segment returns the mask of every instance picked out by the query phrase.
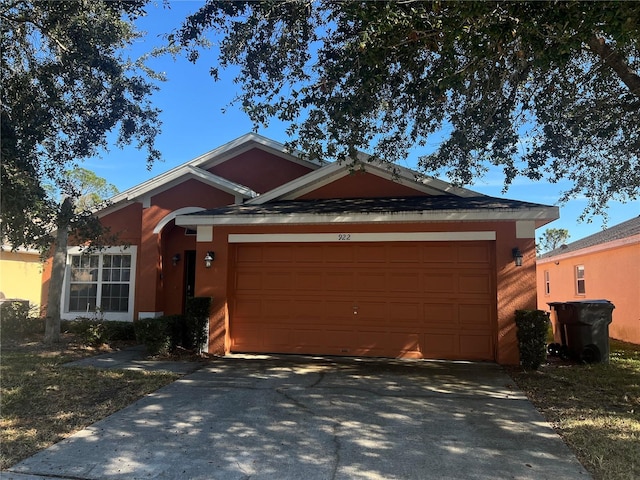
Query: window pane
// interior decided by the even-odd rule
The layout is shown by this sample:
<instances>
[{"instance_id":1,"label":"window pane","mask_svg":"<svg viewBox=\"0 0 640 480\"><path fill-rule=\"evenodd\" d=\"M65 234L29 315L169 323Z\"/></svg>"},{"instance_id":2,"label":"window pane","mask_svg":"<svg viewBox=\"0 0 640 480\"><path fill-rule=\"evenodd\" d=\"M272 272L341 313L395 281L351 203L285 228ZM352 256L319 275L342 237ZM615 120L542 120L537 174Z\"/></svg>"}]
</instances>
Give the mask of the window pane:
<instances>
[{"instance_id":1,"label":"window pane","mask_svg":"<svg viewBox=\"0 0 640 480\"><path fill-rule=\"evenodd\" d=\"M113 312L128 311L129 284L106 284L102 285L101 294L102 292L101 301L103 310Z\"/></svg>"},{"instance_id":2,"label":"window pane","mask_svg":"<svg viewBox=\"0 0 640 480\"><path fill-rule=\"evenodd\" d=\"M77 312L95 311L97 290L97 285L89 284L71 284L70 289L70 293L69 310Z\"/></svg>"},{"instance_id":3,"label":"window pane","mask_svg":"<svg viewBox=\"0 0 640 480\"><path fill-rule=\"evenodd\" d=\"M72 255L70 259L70 277L68 303L69 312L93 312L98 304L106 312L129 312L129 283L131 279L131 255L109 254L101 255ZM102 268L101 275L99 275L100 264Z\"/></svg>"}]
</instances>

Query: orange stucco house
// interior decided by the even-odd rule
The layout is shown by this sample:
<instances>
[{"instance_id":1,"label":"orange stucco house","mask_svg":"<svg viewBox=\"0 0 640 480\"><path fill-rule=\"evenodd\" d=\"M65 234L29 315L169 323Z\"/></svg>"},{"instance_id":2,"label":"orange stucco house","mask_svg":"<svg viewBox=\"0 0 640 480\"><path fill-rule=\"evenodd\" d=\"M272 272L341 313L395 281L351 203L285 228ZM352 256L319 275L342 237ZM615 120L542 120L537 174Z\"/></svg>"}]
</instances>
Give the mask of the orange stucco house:
<instances>
[{"instance_id":1,"label":"orange stucco house","mask_svg":"<svg viewBox=\"0 0 640 480\"><path fill-rule=\"evenodd\" d=\"M640 216L639 216L582 239L560 247L539 257L537 261L537 277L538 309L549 310L548 302L560 302L602 299L610 300L615 307L612 314L612 322L609 326L609 335L613 338L633 343L640 344Z\"/></svg>"},{"instance_id":2,"label":"orange stucco house","mask_svg":"<svg viewBox=\"0 0 640 480\"><path fill-rule=\"evenodd\" d=\"M74 318L100 306L106 319L131 320L183 312L185 298L191 295L214 298L209 327L209 353L264 352L480 360L511 364L519 362L514 317L516 309L536 309L535 229L559 218L557 207L489 197L397 166L394 173L376 162L366 162L356 172L346 164L312 162L285 151L283 145L255 134L247 134L112 198L110 206L97 213L103 222L120 235L122 244L93 255L82 255L77 248L70 248L62 304L65 318ZM514 252L522 254L522 266L515 266Z\"/></svg>"}]
</instances>

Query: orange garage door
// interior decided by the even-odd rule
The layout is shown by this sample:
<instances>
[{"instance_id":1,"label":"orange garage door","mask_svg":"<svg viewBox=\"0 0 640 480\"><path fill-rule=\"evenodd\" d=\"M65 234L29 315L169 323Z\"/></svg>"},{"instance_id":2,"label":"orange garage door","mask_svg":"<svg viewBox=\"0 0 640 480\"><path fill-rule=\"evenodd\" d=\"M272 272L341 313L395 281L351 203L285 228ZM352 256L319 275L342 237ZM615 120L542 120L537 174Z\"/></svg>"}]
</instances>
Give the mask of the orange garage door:
<instances>
[{"instance_id":1,"label":"orange garage door","mask_svg":"<svg viewBox=\"0 0 640 480\"><path fill-rule=\"evenodd\" d=\"M493 242L476 242L313 243L291 244L286 243L236 244L234 248L234 290L230 307L231 350L235 352L260 352L483 360L494 360L495 314L494 274L492 268Z\"/></svg>"}]
</instances>

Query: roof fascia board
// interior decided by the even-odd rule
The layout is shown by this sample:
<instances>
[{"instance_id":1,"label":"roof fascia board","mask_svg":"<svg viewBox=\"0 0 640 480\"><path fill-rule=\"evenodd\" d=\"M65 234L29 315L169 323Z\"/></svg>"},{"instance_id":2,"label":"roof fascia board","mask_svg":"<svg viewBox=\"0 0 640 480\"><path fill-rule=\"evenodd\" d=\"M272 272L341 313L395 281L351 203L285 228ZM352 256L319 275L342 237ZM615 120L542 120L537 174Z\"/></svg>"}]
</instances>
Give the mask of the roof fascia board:
<instances>
[{"instance_id":1,"label":"roof fascia board","mask_svg":"<svg viewBox=\"0 0 640 480\"><path fill-rule=\"evenodd\" d=\"M238 215L212 215L180 216L176 217L176 225L183 226L214 225L272 225L295 224L325 224L370 223L374 222L393 223L450 222L509 221L534 220L538 228L558 218L558 207L541 207L539 208L513 209L508 211L482 210L428 210L419 212L322 214L252 215L248 214Z\"/></svg>"},{"instance_id":2,"label":"roof fascia board","mask_svg":"<svg viewBox=\"0 0 640 480\"><path fill-rule=\"evenodd\" d=\"M589 255L618 248L629 246L636 244L640 245L640 235L636 235L627 237L582 248L565 253L559 253L559 254L543 258L536 259L537 264L541 264L552 263L580 256Z\"/></svg>"}]
</instances>

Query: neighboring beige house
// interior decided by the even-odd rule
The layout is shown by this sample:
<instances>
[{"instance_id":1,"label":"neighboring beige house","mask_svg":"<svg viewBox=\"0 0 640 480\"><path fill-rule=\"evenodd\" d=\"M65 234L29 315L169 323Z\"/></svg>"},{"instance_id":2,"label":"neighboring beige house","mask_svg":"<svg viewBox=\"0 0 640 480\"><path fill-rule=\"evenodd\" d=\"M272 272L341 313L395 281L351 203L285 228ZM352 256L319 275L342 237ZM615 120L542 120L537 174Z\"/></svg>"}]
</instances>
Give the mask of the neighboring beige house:
<instances>
[{"instance_id":1,"label":"neighboring beige house","mask_svg":"<svg viewBox=\"0 0 640 480\"><path fill-rule=\"evenodd\" d=\"M603 299L611 301L615 307L612 315L613 321L609 327L610 337L640 345L640 215L608 229L563 246L541 256L537 260L537 281L538 309L549 310L548 302L558 302Z\"/></svg>"},{"instance_id":2,"label":"neighboring beige house","mask_svg":"<svg viewBox=\"0 0 640 480\"><path fill-rule=\"evenodd\" d=\"M39 306L41 303L41 287L42 265L39 252L35 250L20 249L12 251L10 245L3 244L0 251L0 300L5 299L15 299L28 300L31 306Z\"/></svg>"}]
</instances>

